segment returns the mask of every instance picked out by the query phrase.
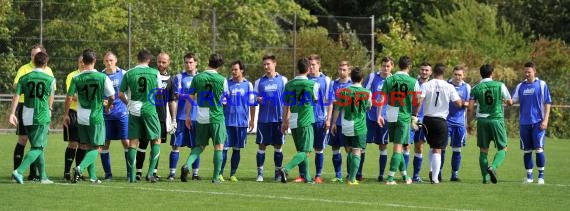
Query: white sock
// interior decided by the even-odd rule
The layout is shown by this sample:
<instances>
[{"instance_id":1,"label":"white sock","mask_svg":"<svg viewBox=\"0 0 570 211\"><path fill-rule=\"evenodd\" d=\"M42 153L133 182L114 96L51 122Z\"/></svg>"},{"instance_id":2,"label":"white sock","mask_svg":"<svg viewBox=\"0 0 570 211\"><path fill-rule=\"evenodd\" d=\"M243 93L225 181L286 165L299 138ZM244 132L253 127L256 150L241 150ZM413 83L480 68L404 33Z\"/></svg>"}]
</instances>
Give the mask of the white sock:
<instances>
[{"instance_id":1,"label":"white sock","mask_svg":"<svg viewBox=\"0 0 570 211\"><path fill-rule=\"evenodd\" d=\"M432 160L432 162L430 162L430 167L432 170L432 179L435 183L439 183L438 179L439 171L440 173L441 158L441 154L439 153L433 153Z\"/></svg>"},{"instance_id":2,"label":"white sock","mask_svg":"<svg viewBox=\"0 0 570 211\"><path fill-rule=\"evenodd\" d=\"M433 152L431 149L429 150L428 151L428 159L430 168L430 172L433 172L432 166Z\"/></svg>"}]
</instances>

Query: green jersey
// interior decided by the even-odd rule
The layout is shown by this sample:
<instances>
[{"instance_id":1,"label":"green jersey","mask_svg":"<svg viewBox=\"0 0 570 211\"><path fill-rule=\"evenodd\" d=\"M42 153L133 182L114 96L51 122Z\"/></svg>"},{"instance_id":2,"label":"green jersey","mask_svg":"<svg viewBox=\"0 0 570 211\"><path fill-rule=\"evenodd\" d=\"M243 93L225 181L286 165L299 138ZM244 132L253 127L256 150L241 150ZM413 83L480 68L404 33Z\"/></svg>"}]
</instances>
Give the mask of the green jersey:
<instances>
[{"instance_id":1,"label":"green jersey","mask_svg":"<svg viewBox=\"0 0 570 211\"><path fill-rule=\"evenodd\" d=\"M470 95L470 99L478 102L476 113L477 118L484 118L495 119L504 117L502 104L504 100L509 100L511 97L509 91L503 83L498 81L494 81L489 78L487 78L480 81L480 83L473 87Z\"/></svg>"},{"instance_id":2,"label":"green jersey","mask_svg":"<svg viewBox=\"0 0 570 211\"><path fill-rule=\"evenodd\" d=\"M335 110L340 111L341 124L342 128L342 133L346 136L355 136L362 135L367 133L366 120L367 110L371 109L371 93L367 88L363 88L361 84L354 84L340 91L340 97L336 99L338 100L338 105L335 105Z\"/></svg>"},{"instance_id":3,"label":"green jersey","mask_svg":"<svg viewBox=\"0 0 570 211\"><path fill-rule=\"evenodd\" d=\"M381 89L385 97L384 102L386 106L386 120L389 122L408 122L411 120L412 108L414 103L418 103L416 98L419 96L424 97L419 84L415 78L409 76L407 72L399 71L393 75L387 78L384 83Z\"/></svg>"},{"instance_id":4,"label":"green jersey","mask_svg":"<svg viewBox=\"0 0 570 211\"><path fill-rule=\"evenodd\" d=\"M80 125L98 125L104 123L103 110L103 102L104 98L114 95L115 93L112 82L110 80L105 74L94 69L92 70L84 70L72 78L68 91L67 96L73 96L77 93L77 120Z\"/></svg>"},{"instance_id":5,"label":"green jersey","mask_svg":"<svg viewBox=\"0 0 570 211\"><path fill-rule=\"evenodd\" d=\"M153 68L151 68L145 65L139 65L125 73L122 79L119 90L124 93L129 97L128 108L130 116L131 115L139 117L155 116L157 115L156 108L153 101L150 101L156 97L154 95L162 83L159 76L159 71Z\"/></svg>"},{"instance_id":6,"label":"green jersey","mask_svg":"<svg viewBox=\"0 0 570 211\"><path fill-rule=\"evenodd\" d=\"M317 100L319 85L305 76L297 76L292 80L287 82L283 96L284 96L284 102L291 107L290 108L289 127L292 129L309 126L315 122L314 116L313 105Z\"/></svg>"},{"instance_id":7,"label":"green jersey","mask_svg":"<svg viewBox=\"0 0 570 211\"><path fill-rule=\"evenodd\" d=\"M217 123L221 123L225 122L222 102L221 104L222 97L228 93L228 85L226 79L215 70L208 70L196 75L192 80L190 87L190 94L196 96L194 102L195 107L197 103L197 122L201 124ZM236 105L228 105L232 107Z\"/></svg>"},{"instance_id":8,"label":"green jersey","mask_svg":"<svg viewBox=\"0 0 570 211\"><path fill-rule=\"evenodd\" d=\"M51 112L49 108L49 99L54 93L56 84L54 77L45 72L41 69L33 69L32 71L22 76L16 86L16 94L19 95L21 94L25 96L22 114L22 124L26 126L35 125L46 125L50 123L51 119Z\"/></svg>"}]
</instances>

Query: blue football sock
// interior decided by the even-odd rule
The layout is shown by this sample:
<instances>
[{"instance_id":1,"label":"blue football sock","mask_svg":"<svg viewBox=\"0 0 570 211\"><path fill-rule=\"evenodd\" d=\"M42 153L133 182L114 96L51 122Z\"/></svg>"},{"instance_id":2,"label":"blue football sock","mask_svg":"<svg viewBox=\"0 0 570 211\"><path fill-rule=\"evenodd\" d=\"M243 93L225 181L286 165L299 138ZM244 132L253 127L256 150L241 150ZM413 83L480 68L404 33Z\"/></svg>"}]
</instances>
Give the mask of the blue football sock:
<instances>
[{"instance_id":1,"label":"blue football sock","mask_svg":"<svg viewBox=\"0 0 570 211\"><path fill-rule=\"evenodd\" d=\"M420 176L420 173L423 160L423 155L421 154L415 154L413 161L413 177L416 178Z\"/></svg>"},{"instance_id":2,"label":"blue football sock","mask_svg":"<svg viewBox=\"0 0 570 211\"><path fill-rule=\"evenodd\" d=\"M229 150L225 149L222 152L222 160L220 172L220 175L223 175L223 173L227 160L227 151Z\"/></svg>"},{"instance_id":3,"label":"blue football sock","mask_svg":"<svg viewBox=\"0 0 570 211\"><path fill-rule=\"evenodd\" d=\"M532 155L532 151L525 151L523 157L523 158L525 169L533 169L534 164L533 162ZM537 157L537 165L538 163L538 155Z\"/></svg>"},{"instance_id":4,"label":"blue football sock","mask_svg":"<svg viewBox=\"0 0 570 211\"><path fill-rule=\"evenodd\" d=\"M283 159L283 153L280 148L279 150L275 149L277 150L274 153L274 163L276 168L281 167L282 167Z\"/></svg>"},{"instance_id":5,"label":"blue football sock","mask_svg":"<svg viewBox=\"0 0 570 211\"><path fill-rule=\"evenodd\" d=\"M444 165L445 157L446 150L444 149L442 149L441 154L441 160L440 171L438 175L438 177L442 177L442 173Z\"/></svg>"},{"instance_id":6,"label":"blue football sock","mask_svg":"<svg viewBox=\"0 0 570 211\"><path fill-rule=\"evenodd\" d=\"M546 161L545 156L543 151L538 152L537 150L536 155L536 163L538 170L539 173L538 178L544 178L544 169Z\"/></svg>"},{"instance_id":7,"label":"blue football sock","mask_svg":"<svg viewBox=\"0 0 570 211\"><path fill-rule=\"evenodd\" d=\"M405 169L408 169L409 159L409 151L405 151L403 152L403 156L405 167Z\"/></svg>"},{"instance_id":8,"label":"blue football sock","mask_svg":"<svg viewBox=\"0 0 570 211\"><path fill-rule=\"evenodd\" d=\"M340 150L336 151L333 151L332 160L333 165L336 177L337 178L342 178L341 168L342 164L342 157L340 153Z\"/></svg>"},{"instance_id":9,"label":"blue football sock","mask_svg":"<svg viewBox=\"0 0 570 211\"><path fill-rule=\"evenodd\" d=\"M459 171L460 167L461 159L461 152L457 151L454 151L452 154L452 158L451 162L452 172L454 172L454 174ZM455 176L457 176L456 174Z\"/></svg>"},{"instance_id":10,"label":"blue football sock","mask_svg":"<svg viewBox=\"0 0 570 211\"><path fill-rule=\"evenodd\" d=\"M192 169L199 169L200 165L200 156L198 156L194 162L192 164Z\"/></svg>"},{"instance_id":11,"label":"blue football sock","mask_svg":"<svg viewBox=\"0 0 570 211\"><path fill-rule=\"evenodd\" d=\"M232 151L231 162L231 169L230 176L234 176L236 172L239 165L240 159L241 158L240 153L241 150L237 149L235 149Z\"/></svg>"},{"instance_id":12,"label":"blue football sock","mask_svg":"<svg viewBox=\"0 0 570 211\"><path fill-rule=\"evenodd\" d=\"M169 161L169 166L170 172L172 172L176 170L176 167L179 160L179 151L172 151L170 152Z\"/></svg>"},{"instance_id":13,"label":"blue football sock","mask_svg":"<svg viewBox=\"0 0 570 211\"><path fill-rule=\"evenodd\" d=\"M108 150L102 150L101 154L100 155L103 168L106 175L110 175L111 173L110 152L109 154Z\"/></svg>"},{"instance_id":14,"label":"blue football sock","mask_svg":"<svg viewBox=\"0 0 570 211\"><path fill-rule=\"evenodd\" d=\"M324 153L320 152L316 152L318 153L315 153L315 160L316 172L316 176L321 176L324 163Z\"/></svg>"},{"instance_id":15,"label":"blue football sock","mask_svg":"<svg viewBox=\"0 0 570 211\"><path fill-rule=\"evenodd\" d=\"M387 165L388 158L387 154L387 150L382 150L379 158L379 175L382 176L383 176Z\"/></svg>"},{"instance_id":16,"label":"blue football sock","mask_svg":"<svg viewBox=\"0 0 570 211\"><path fill-rule=\"evenodd\" d=\"M258 150L257 155L256 153L256 158L258 170L258 175L262 175L263 173L263 168L265 160L265 151L263 150Z\"/></svg>"}]
</instances>

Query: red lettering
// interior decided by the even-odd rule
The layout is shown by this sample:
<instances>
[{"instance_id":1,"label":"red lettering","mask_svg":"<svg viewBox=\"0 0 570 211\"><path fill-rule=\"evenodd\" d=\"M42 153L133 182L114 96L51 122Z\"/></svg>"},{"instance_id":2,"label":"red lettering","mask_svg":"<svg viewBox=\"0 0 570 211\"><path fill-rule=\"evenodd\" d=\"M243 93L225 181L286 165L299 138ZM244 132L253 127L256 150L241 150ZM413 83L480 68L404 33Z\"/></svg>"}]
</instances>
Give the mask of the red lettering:
<instances>
[{"instance_id":1,"label":"red lettering","mask_svg":"<svg viewBox=\"0 0 570 211\"><path fill-rule=\"evenodd\" d=\"M387 100L388 97L387 97L386 93L379 91L372 93L372 104L375 106L384 106L386 104ZM381 101L379 101L378 96L379 94L381 97Z\"/></svg>"},{"instance_id":2,"label":"red lettering","mask_svg":"<svg viewBox=\"0 0 570 211\"><path fill-rule=\"evenodd\" d=\"M370 93L368 92L356 92L355 99L356 102L355 103L356 106L359 106L361 100L362 102L362 100L367 101L370 97Z\"/></svg>"},{"instance_id":3,"label":"red lettering","mask_svg":"<svg viewBox=\"0 0 570 211\"><path fill-rule=\"evenodd\" d=\"M391 92L390 95L391 99L389 104L392 106L396 106L396 101L399 102L399 105L402 106L404 105L403 99L404 101L406 94L403 92Z\"/></svg>"},{"instance_id":4,"label":"red lettering","mask_svg":"<svg viewBox=\"0 0 570 211\"><path fill-rule=\"evenodd\" d=\"M409 92L407 93L412 95L412 106L416 107L419 106L419 99L418 101L419 97L417 96L421 96L422 92L420 91L411 91L413 92Z\"/></svg>"},{"instance_id":5,"label":"red lettering","mask_svg":"<svg viewBox=\"0 0 570 211\"><path fill-rule=\"evenodd\" d=\"M349 95L351 91L349 90L351 89L343 88L342 89L338 89L335 94L336 99L334 103L338 106L347 106L351 104L352 103L352 99Z\"/></svg>"}]
</instances>

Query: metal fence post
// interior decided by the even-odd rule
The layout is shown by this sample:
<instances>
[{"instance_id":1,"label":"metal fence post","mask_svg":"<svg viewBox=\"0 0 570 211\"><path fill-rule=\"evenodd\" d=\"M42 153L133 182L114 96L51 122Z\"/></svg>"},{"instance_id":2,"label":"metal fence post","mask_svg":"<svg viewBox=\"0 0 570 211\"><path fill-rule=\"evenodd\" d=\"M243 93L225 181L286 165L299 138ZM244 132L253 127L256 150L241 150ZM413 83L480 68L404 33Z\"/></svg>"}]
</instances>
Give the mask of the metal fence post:
<instances>
[{"instance_id":1,"label":"metal fence post","mask_svg":"<svg viewBox=\"0 0 570 211\"><path fill-rule=\"evenodd\" d=\"M371 66L372 70L370 71L374 72L375 70L375 31L375 22L374 15L373 15L369 18L371 18Z\"/></svg>"},{"instance_id":2,"label":"metal fence post","mask_svg":"<svg viewBox=\"0 0 570 211\"><path fill-rule=\"evenodd\" d=\"M215 8L213 9L212 10L212 27L212 53L216 53L216 23L216 12Z\"/></svg>"},{"instance_id":3,"label":"metal fence post","mask_svg":"<svg viewBox=\"0 0 570 211\"><path fill-rule=\"evenodd\" d=\"M43 0L41 0L40 3L40 45L43 45Z\"/></svg>"},{"instance_id":4,"label":"metal fence post","mask_svg":"<svg viewBox=\"0 0 570 211\"><path fill-rule=\"evenodd\" d=\"M294 78L297 70L296 71L297 66L294 64L296 64L296 60L297 54L296 55L297 45L297 13L294 13L293 31L293 64L292 62L293 70L293 74L292 79Z\"/></svg>"},{"instance_id":5,"label":"metal fence post","mask_svg":"<svg viewBox=\"0 0 570 211\"><path fill-rule=\"evenodd\" d=\"M132 18L131 5L129 2L128 7L128 66L130 70L131 68L131 59L132 41Z\"/></svg>"}]
</instances>

